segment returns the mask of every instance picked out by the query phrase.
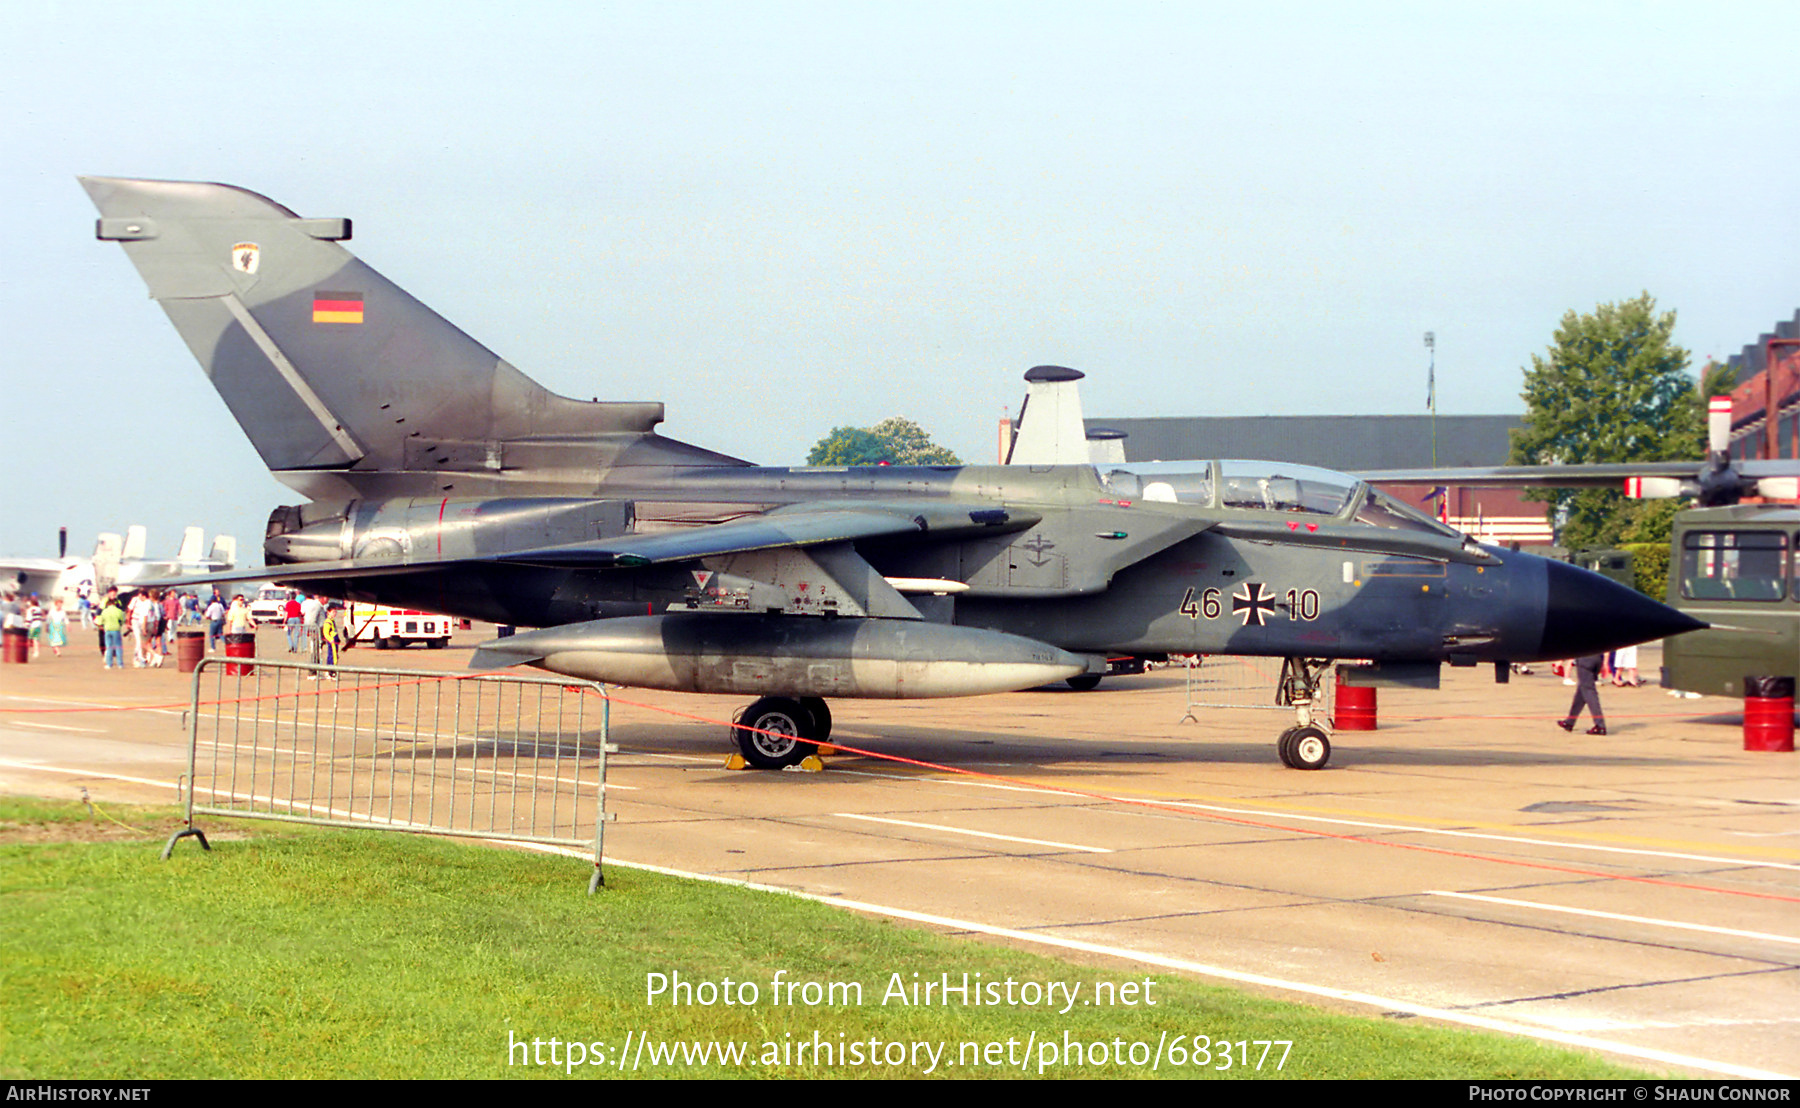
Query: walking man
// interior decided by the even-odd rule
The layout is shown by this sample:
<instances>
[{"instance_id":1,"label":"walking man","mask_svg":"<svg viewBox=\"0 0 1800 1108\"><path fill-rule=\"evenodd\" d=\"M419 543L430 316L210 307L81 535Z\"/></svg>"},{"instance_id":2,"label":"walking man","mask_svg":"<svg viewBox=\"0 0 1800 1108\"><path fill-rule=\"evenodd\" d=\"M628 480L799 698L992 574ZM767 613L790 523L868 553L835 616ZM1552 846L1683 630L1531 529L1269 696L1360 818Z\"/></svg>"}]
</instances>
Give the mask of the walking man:
<instances>
[{"instance_id":1,"label":"walking man","mask_svg":"<svg viewBox=\"0 0 1800 1108\"><path fill-rule=\"evenodd\" d=\"M283 613L289 653L297 653L303 633L303 615L302 606L295 592L290 592L283 606Z\"/></svg>"},{"instance_id":2,"label":"walking man","mask_svg":"<svg viewBox=\"0 0 1800 1108\"><path fill-rule=\"evenodd\" d=\"M1604 718L1597 689L1599 673L1605 661L1604 654L1594 654L1575 659L1577 688L1567 717L1558 721L1558 726L1572 733L1585 703L1594 725L1585 732L1589 735L1602 736L1607 734Z\"/></svg>"},{"instance_id":3,"label":"walking man","mask_svg":"<svg viewBox=\"0 0 1800 1108\"><path fill-rule=\"evenodd\" d=\"M226 609L215 587L212 599L204 614L207 625L207 642L209 651L217 650L223 643Z\"/></svg>"}]
</instances>

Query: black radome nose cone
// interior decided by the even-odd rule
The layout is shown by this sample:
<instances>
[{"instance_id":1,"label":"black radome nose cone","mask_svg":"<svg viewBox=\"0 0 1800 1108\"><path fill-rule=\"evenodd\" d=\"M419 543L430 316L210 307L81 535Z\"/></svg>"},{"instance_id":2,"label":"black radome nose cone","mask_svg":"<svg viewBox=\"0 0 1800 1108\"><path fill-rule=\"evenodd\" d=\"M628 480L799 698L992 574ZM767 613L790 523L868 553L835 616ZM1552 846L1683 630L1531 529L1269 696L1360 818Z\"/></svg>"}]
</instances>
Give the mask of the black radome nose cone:
<instances>
[{"instance_id":1,"label":"black radome nose cone","mask_svg":"<svg viewBox=\"0 0 1800 1108\"><path fill-rule=\"evenodd\" d=\"M1547 592L1542 651L1546 657L1571 658L1607 651L1706 627L1705 623L1598 574L1558 561L1547 562Z\"/></svg>"}]
</instances>

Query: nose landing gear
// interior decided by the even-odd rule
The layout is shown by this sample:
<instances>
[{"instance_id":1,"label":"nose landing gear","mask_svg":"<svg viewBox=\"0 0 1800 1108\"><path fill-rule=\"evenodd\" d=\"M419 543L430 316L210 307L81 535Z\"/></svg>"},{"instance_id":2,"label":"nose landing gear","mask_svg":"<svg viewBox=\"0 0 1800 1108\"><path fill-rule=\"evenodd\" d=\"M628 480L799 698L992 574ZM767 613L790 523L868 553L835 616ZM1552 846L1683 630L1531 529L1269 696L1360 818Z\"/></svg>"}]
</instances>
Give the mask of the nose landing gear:
<instances>
[{"instance_id":1,"label":"nose landing gear","mask_svg":"<svg viewBox=\"0 0 1800 1108\"><path fill-rule=\"evenodd\" d=\"M1282 732L1277 742L1277 753L1287 767L1303 770L1322 769L1329 761L1331 749L1328 733L1313 721L1312 708L1324 676L1332 668L1332 659L1285 658L1277 693L1277 703L1294 706L1297 724Z\"/></svg>"}]
</instances>

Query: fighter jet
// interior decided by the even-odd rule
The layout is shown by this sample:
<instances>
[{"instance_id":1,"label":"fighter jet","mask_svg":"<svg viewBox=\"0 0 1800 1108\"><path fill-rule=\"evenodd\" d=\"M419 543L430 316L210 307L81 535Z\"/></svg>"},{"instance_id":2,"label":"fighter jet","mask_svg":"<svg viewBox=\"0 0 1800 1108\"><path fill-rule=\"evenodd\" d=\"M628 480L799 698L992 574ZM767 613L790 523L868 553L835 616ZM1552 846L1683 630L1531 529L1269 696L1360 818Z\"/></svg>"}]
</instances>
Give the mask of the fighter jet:
<instances>
[{"instance_id":1,"label":"fighter jet","mask_svg":"<svg viewBox=\"0 0 1800 1108\"><path fill-rule=\"evenodd\" d=\"M349 219L304 217L254 192L218 184L82 178L99 211L98 238L120 243L273 473L309 500L271 514L260 576L344 597L539 629L482 644L476 666L520 665L622 685L755 696L734 732L746 761L767 768L795 764L830 734L828 699L960 696L1013 690L1101 672L1109 655L1250 654L1285 658L1282 693L1297 715L1277 744L1287 766L1317 770L1330 759L1329 735L1310 715L1318 684L1334 659L1365 659L1367 681L1434 685L1440 665L1496 664L1572 657L1704 626L1593 572L1478 544L1349 476L1280 462L1211 461L1158 470L1096 466L1058 445L1040 465L1029 442L1011 466L766 468L657 435L661 403L583 402L553 394L348 253ZM1036 380L1068 379L1070 370L1039 366Z\"/></svg>"}]
</instances>

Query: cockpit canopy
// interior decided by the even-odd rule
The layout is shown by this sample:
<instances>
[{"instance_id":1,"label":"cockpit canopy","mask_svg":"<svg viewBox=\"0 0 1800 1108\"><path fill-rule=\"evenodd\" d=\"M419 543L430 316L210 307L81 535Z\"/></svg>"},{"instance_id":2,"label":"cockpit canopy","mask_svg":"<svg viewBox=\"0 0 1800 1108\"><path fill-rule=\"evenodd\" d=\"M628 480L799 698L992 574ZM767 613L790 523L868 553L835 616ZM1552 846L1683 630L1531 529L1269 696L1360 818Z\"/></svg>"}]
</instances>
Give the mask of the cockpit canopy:
<instances>
[{"instance_id":1,"label":"cockpit canopy","mask_svg":"<svg viewBox=\"0 0 1800 1108\"><path fill-rule=\"evenodd\" d=\"M1350 475L1315 467L1286 463L1229 459L1210 462L1153 462L1113 468L1101 475L1104 485L1121 500L1180 503L1215 509L1245 509L1327 517L1341 524L1360 524L1393 529L1420 531L1461 539L1460 533Z\"/></svg>"}]
</instances>

